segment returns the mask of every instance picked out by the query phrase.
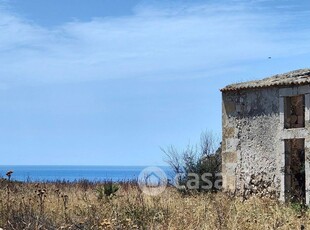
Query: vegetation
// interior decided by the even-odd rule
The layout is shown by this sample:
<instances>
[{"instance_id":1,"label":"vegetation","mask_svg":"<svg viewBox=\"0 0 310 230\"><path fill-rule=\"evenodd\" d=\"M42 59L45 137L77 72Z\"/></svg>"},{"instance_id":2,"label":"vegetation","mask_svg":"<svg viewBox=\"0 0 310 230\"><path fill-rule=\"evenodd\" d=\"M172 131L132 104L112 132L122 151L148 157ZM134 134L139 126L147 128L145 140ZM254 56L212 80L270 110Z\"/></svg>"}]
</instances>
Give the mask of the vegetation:
<instances>
[{"instance_id":1,"label":"vegetation","mask_svg":"<svg viewBox=\"0 0 310 230\"><path fill-rule=\"evenodd\" d=\"M157 196L148 196L141 191L136 181L114 183L110 181L104 182L92 182L85 180L73 182L60 181L35 183L13 181L11 177L13 172L11 171L6 174L6 179L0 179L0 229L11 230L68 229L72 230L85 229L157 229L187 229L192 230L209 229L230 230L239 229L310 229L310 210L295 203L284 204L272 199L253 196L247 200L240 197L234 197L219 191L214 185L218 179L217 175L220 171L221 165L221 151L215 138L211 133L206 132L201 135L201 142L199 146L189 146L183 151L179 152L172 146L162 150L167 154L167 161L176 173L181 173L178 183L186 188L181 192L173 186L167 187L165 191ZM188 182L192 180L192 173L197 174L201 178L205 172L211 173L212 187L208 190L202 189L205 184L205 180L199 180L197 189L188 189Z\"/></svg>"},{"instance_id":2,"label":"vegetation","mask_svg":"<svg viewBox=\"0 0 310 230\"><path fill-rule=\"evenodd\" d=\"M5 179L0 179L0 227L7 230L36 229L164 229L240 229L303 229L310 229L310 212L304 209L297 208L289 204L282 204L274 200L253 197L245 201L237 197L230 197L221 192L215 193L194 193L190 195L181 194L174 187L169 187L161 195L154 197L148 196L142 193L135 182L126 182L116 185L119 189L110 194L108 199L98 199L98 188L110 187L110 182L104 183L93 183L86 181L81 181L72 183L61 181L50 183L23 183Z\"/></svg>"},{"instance_id":3,"label":"vegetation","mask_svg":"<svg viewBox=\"0 0 310 230\"><path fill-rule=\"evenodd\" d=\"M104 198L110 198L116 195L116 193L119 189L119 186L111 181L106 183L102 186L100 186L96 189L97 193L97 197L100 201L101 200Z\"/></svg>"},{"instance_id":4,"label":"vegetation","mask_svg":"<svg viewBox=\"0 0 310 230\"><path fill-rule=\"evenodd\" d=\"M165 153L167 158L166 161L171 167L175 174L179 175L176 182L180 185L179 190L184 193L188 193L192 192L193 184L193 180L198 182L195 190L200 192L203 191L215 191L220 189L221 184L217 183L222 180L220 175L221 171L221 152L220 143L216 137L211 131L206 131L201 134L200 139L200 143L197 145L188 145L184 150L178 151L175 147L171 146L161 150ZM208 174L206 177L206 172ZM210 184L210 186L206 185Z\"/></svg>"}]
</instances>

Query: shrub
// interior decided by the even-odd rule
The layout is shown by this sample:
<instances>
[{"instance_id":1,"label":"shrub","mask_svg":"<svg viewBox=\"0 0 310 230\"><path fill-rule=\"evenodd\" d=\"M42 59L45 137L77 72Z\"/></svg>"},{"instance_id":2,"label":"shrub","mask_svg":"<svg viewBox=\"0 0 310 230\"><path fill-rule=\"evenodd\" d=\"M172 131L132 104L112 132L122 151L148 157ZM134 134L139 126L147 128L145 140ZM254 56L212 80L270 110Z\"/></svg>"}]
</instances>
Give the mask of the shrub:
<instances>
[{"instance_id":1,"label":"shrub","mask_svg":"<svg viewBox=\"0 0 310 230\"><path fill-rule=\"evenodd\" d=\"M206 131L201 134L200 139L199 145L189 145L181 152L177 150L174 146L170 146L165 149L162 149L166 156L166 161L170 166L174 172L174 173L178 175L176 183L179 185L183 185L181 191L185 192L190 190L190 185L194 180L198 178L198 186L195 187L195 191L214 191L218 190L217 182L221 182L221 178L220 174L221 170L221 150L220 143L212 132ZM205 172L209 174L207 178ZM206 183L206 177L208 180Z\"/></svg>"},{"instance_id":2,"label":"shrub","mask_svg":"<svg viewBox=\"0 0 310 230\"><path fill-rule=\"evenodd\" d=\"M115 196L116 192L119 190L119 186L116 184L112 182L107 182L107 183L100 187L96 189L97 193L97 197L100 201L101 200L105 197L107 198L110 197Z\"/></svg>"}]
</instances>

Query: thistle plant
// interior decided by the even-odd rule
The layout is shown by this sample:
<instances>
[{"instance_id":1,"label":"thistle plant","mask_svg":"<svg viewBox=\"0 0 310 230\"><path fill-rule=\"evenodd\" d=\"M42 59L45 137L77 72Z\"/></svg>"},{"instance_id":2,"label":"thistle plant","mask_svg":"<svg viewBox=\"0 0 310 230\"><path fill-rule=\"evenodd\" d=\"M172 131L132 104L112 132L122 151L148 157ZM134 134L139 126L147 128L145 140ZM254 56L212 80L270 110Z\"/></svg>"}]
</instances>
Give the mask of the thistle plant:
<instances>
[{"instance_id":1,"label":"thistle plant","mask_svg":"<svg viewBox=\"0 0 310 230\"><path fill-rule=\"evenodd\" d=\"M8 178L8 180L9 182L13 173L13 171L11 170L7 172L6 175Z\"/></svg>"},{"instance_id":2,"label":"thistle plant","mask_svg":"<svg viewBox=\"0 0 310 230\"><path fill-rule=\"evenodd\" d=\"M68 216L67 212L68 206L69 196L66 194L62 194L61 196L63 201L64 212L64 216L67 223L68 220Z\"/></svg>"},{"instance_id":3,"label":"thistle plant","mask_svg":"<svg viewBox=\"0 0 310 230\"><path fill-rule=\"evenodd\" d=\"M8 177L7 192L7 204L6 206L7 210L7 214L9 217L10 207L10 195L11 191L10 187L11 181L11 177L13 173L13 171L11 170L7 172L6 175Z\"/></svg>"},{"instance_id":4,"label":"thistle plant","mask_svg":"<svg viewBox=\"0 0 310 230\"><path fill-rule=\"evenodd\" d=\"M37 195L39 199L40 210L41 216L44 212L44 203L46 196L46 189L40 189L36 191Z\"/></svg>"}]
</instances>

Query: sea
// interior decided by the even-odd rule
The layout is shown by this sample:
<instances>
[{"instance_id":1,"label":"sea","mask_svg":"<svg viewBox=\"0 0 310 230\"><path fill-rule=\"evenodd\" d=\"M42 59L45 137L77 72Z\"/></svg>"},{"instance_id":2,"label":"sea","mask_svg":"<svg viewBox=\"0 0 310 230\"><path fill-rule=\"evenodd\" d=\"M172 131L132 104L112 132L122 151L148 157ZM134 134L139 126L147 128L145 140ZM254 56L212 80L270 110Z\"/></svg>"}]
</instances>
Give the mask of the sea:
<instances>
[{"instance_id":1,"label":"sea","mask_svg":"<svg viewBox=\"0 0 310 230\"><path fill-rule=\"evenodd\" d=\"M113 182L137 180L140 174L144 169L148 168L148 166L48 166L44 165L40 166L36 165L0 165L0 177L5 178L8 171L13 171L11 178L13 180L27 182L32 182L67 181L72 182L86 179L86 180L99 182L102 181L113 181ZM173 173L169 166L158 166L167 176L168 179L172 177Z\"/></svg>"}]
</instances>

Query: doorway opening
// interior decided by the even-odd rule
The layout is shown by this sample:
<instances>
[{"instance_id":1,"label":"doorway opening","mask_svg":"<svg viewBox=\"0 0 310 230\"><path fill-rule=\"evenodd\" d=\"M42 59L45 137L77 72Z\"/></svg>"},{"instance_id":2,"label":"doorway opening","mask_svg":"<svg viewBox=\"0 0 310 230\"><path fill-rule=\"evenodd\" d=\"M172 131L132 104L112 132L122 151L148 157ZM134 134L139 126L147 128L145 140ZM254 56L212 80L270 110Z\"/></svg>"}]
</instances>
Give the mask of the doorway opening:
<instances>
[{"instance_id":1,"label":"doorway opening","mask_svg":"<svg viewBox=\"0 0 310 230\"><path fill-rule=\"evenodd\" d=\"M305 204L306 200L305 184L305 139L289 139L285 141L285 193L287 201L298 202Z\"/></svg>"}]
</instances>

